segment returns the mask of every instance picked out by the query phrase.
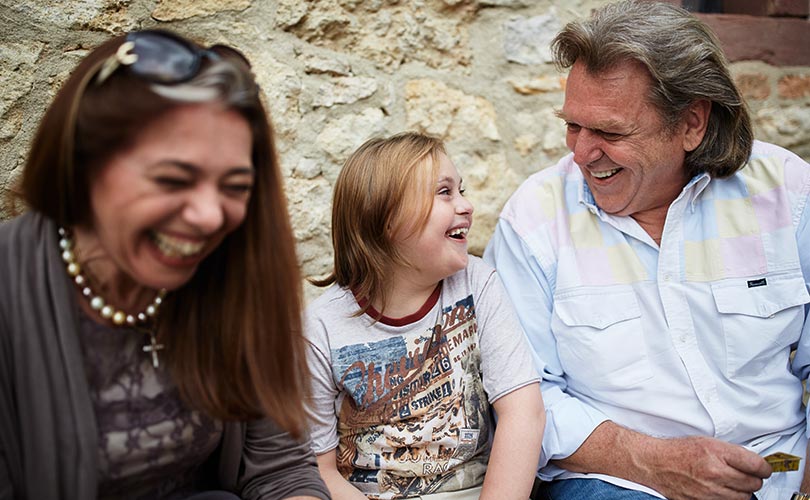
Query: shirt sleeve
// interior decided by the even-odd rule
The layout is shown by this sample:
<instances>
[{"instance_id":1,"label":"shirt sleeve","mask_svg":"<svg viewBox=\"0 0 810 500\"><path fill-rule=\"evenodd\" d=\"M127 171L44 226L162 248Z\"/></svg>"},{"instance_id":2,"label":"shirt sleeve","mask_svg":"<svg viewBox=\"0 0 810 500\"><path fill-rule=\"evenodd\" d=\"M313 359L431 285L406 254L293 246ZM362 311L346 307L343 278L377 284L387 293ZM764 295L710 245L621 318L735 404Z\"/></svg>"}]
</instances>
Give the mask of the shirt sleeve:
<instances>
[{"instance_id":1,"label":"shirt sleeve","mask_svg":"<svg viewBox=\"0 0 810 500\"><path fill-rule=\"evenodd\" d=\"M0 500L10 500L14 498L14 493L5 457L2 448L0 448Z\"/></svg>"},{"instance_id":2,"label":"shirt sleeve","mask_svg":"<svg viewBox=\"0 0 810 500\"><path fill-rule=\"evenodd\" d=\"M313 315L308 314L305 321L305 326L307 341L307 360L311 378L311 394L306 406L309 418L313 450L317 454L322 454L336 448L338 444L337 425L337 402L339 395L339 389L336 385L332 376L331 357L326 329L322 322Z\"/></svg>"},{"instance_id":3,"label":"shirt sleeve","mask_svg":"<svg viewBox=\"0 0 810 500\"><path fill-rule=\"evenodd\" d=\"M295 496L309 496L326 500L331 498L319 472L316 460L307 439L297 440L269 419L254 420L247 424L239 478L241 497L250 500L258 500L287 498Z\"/></svg>"},{"instance_id":4,"label":"shirt sleeve","mask_svg":"<svg viewBox=\"0 0 810 500\"><path fill-rule=\"evenodd\" d=\"M527 385L538 382L540 378L532 362L530 351L513 307L498 276L489 266L485 266L488 271L488 277L475 306L479 330L481 365L484 386L490 403L511 392Z\"/></svg>"},{"instance_id":5,"label":"shirt sleeve","mask_svg":"<svg viewBox=\"0 0 810 500\"><path fill-rule=\"evenodd\" d=\"M606 415L566 393L566 378L558 356L556 339L550 327L553 302L552 286L538 259L506 220L501 219L497 225L494 234L485 251L484 259L496 267L499 276L515 308L520 322L530 345L534 362L542 378L541 386L546 412L546 427L544 433L539 475L541 479L552 480L564 471L548 461L566 458L577 450L597 426L608 419Z\"/></svg>"}]
</instances>

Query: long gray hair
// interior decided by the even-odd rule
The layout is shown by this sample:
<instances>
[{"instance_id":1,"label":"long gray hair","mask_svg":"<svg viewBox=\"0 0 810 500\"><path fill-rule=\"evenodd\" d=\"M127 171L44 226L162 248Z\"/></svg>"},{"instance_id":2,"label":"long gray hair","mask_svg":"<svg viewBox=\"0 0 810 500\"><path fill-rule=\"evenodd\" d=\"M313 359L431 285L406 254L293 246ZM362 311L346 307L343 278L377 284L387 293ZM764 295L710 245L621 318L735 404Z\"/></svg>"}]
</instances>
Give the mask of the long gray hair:
<instances>
[{"instance_id":1,"label":"long gray hair","mask_svg":"<svg viewBox=\"0 0 810 500\"><path fill-rule=\"evenodd\" d=\"M753 139L751 120L745 104L730 74L727 61L714 34L708 26L685 10L669 4L653 2L623 1L607 5L595 11L590 19L568 23L553 40L551 46L554 61L559 69L571 68L578 60L591 74L598 74L625 60L636 60L648 69L652 82L648 99L655 106L668 130L672 131L682 118L684 113L694 101L704 99L711 102L711 111L706 132L700 145L686 155L684 169L690 177L704 171L718 178L730 176L744 165L750 155Z\"/></svg>"}]
</instances>

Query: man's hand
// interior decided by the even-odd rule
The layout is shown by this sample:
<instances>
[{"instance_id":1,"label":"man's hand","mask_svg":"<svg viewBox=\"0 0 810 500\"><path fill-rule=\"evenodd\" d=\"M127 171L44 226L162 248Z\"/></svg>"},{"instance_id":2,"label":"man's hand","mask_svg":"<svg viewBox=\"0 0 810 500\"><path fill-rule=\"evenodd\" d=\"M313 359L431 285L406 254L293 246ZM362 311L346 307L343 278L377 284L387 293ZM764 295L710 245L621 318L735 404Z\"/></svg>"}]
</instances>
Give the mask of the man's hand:
<instances>
[{"instance_id":1,"label":"man's hand","mask_svg":"<svg viewBox=\"0 0 810 500\"><path fill-rule=\"evenodd\" d=\"M565 459L554 461L558 466L576 472L605 474L629 480L652 488L671 500L750 500L752 493L760 489L763 479L771 475L771 467L764 459L743 447L707 437L694 437L663 439L649 436L621 427L609 420L599 425L574 454Z\"/></svg>"},{"instance_id":2,"label":"man's hand","mask_svg":"<svg viewBox=\"0 0 810 500\"><path fill-rule=\"evenodd\" d=\"M752 493L761 488L763 479L771 475L771 467L762 457L740 446L727 443L713 438L703 437L687 437L674 439L655 439L645 454L649 460L647 464L639 463L639 467L645 470L646 481L641 481L672 500L703 500L709 498L720 500L750 500Z\"/></svg>"}]
</instances>

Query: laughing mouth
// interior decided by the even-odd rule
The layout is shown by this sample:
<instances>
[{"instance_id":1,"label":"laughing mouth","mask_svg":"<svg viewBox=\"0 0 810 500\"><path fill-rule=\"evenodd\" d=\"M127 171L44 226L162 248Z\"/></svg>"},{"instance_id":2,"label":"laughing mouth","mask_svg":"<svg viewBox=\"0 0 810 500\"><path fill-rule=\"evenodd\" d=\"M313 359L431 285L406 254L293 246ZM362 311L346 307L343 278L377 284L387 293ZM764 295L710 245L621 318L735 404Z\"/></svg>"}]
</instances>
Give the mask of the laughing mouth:
<instances>
[{"instance_id":1,"label":"laughing mouth","mask_svg":"<svg viewBox=\"0 0 810 500\"><path fill-rule=\"evenodd\" d=\"M464 240L469 230L469 227L458 227L460 228L455 228L447 232L447 236L454 239L460 240Z\"/></svg>"},{"instance_id":2,"label":"laughing mouth","mask_svg":"<svg viewBox=\"0 0 810 500\"><path fill-rule=\"evenodd\" d=\"M175 258L185 258L194 257L200 254L205 246L205 242L194 242L170 236L166 234L157 232L151 232L151 238L161 252L168 257Z\"/></svg>"},{"instance_id":3,"label":"laughing mouth","mask_svg":"<svg viewBox=\"0 0 810 500\"><path fill-rule=\"evenodd\" d=\"M610 170L598 172L591 172L592 176L598 179L603 179L610 178L621 170L621 168L616 168Z\"/></svg>"}]
</instances>

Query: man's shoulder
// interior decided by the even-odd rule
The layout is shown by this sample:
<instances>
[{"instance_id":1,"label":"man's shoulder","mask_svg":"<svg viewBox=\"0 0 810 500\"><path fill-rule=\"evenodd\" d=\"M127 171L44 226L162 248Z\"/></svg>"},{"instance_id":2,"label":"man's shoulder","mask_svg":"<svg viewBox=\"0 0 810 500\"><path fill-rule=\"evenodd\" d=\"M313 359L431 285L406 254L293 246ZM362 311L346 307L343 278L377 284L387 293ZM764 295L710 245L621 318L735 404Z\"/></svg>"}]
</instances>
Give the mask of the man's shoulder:
<instances>
[{"instance_id":1,"label":"man's shoulder","mask_svg":"<svg viewBox=\"0 0 810 500\"><path fill-rule=\"evenodd\" d=\"M783 188L793 192L800 191L806 191L810 185L810 165L800 157L788 150L776 145L755 140L751 155L746 164L729 179L739 179L745 184L746 190L751 194L758 194L775 189ZM725 183L721 178L717 183Z\"/></svg>"},{"instance_id":2,"label":"man's shoulder","mask_svg":"<svg viewBox=\"0 0 810 500\"><path fill-rule=\"evenodd\" d=\"M783 160L797 161L806 164L808 164L797 155L791 151L781 146L763 141L754 140L750 160L753 160L764 157L772 157L779 158Z\"/></svg>"},{"instance_id":3,"label":"man's shoulder","mask_svg":"<svg viewBox=\"0 0 810 500\"><path fill-rule=\"evenodd\" d=\"M554 165L531 175L523 182L505 204L501 217L513 223L525 219L533 220L533 224L554 220L559 212L577 203L582 188L583 178L578 166L573 161L573 154L568 154Z\"/></svg>"},{"instance_id":4,"label":"man's shoulder","mask_svg":"<svg viewBox=\"0 0 810 500\"><path fill-rule=\"evenodd\" d=\"M751 155L745 165L738 172L749 175L774 175L774 173L781 173L787 170L803 172L809 172L810 170L808 163L796 154L780 146L773 144L760 141L754 141Z\"/></svg>"}]
</instances>

